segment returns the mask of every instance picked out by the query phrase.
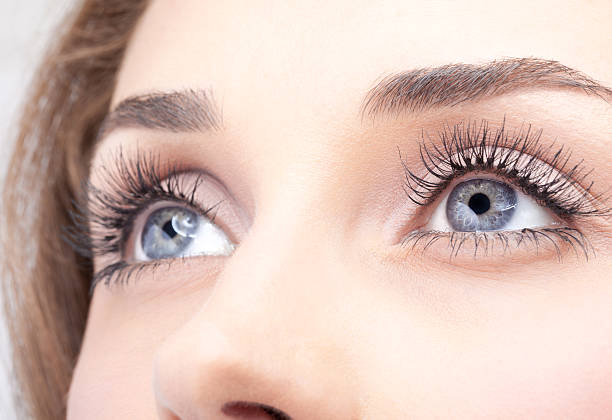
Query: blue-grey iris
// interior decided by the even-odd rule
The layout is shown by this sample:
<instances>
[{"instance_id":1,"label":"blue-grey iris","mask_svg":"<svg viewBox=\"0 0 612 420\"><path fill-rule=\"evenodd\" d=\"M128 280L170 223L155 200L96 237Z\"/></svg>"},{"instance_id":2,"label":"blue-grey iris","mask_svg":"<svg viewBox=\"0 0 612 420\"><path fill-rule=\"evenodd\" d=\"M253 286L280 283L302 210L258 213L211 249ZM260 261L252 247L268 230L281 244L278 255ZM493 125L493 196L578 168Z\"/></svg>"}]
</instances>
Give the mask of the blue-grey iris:
<instances>
[{"instance_id":1,"label":"blue-grey iris","mask_svg":"<svg viewBox=\"0 0 612 420\"><path fill-rule=\"evenodd\" d=\"M182 207L165 207L152 212L149 216L146 222L141 235L142 249L145 255L150 259L173 258L181 255L192 241L198 229L199 221L198 215L192 211Z\"/></svg>"},{"instance_id":2,"label":"blue-grey iris","mask_svg":"<svg viewBox=\"0 0 612 420\"><path fill-rule=\"evenodd\" d=\"M454 230L467 232L476 231L487 231L502 230L508 223L512 219L518 200L516 191L508 185L498 181L486 179L473 179L457 184L448 197L446 207L446 213L449 224Z\"/></svg>"}]
</instances>

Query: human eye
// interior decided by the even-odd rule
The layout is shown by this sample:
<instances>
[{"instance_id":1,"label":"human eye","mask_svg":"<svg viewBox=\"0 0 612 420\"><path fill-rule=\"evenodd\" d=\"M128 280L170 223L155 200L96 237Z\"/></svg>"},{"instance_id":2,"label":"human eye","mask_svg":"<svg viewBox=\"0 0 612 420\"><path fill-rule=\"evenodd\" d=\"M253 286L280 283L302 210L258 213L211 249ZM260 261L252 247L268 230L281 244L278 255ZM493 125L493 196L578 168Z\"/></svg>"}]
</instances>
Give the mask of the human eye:
<instances>
[{"instance_id":1,"label":"human eye","mask_svg":"<svg viewBox=\"0 0 612 420\"><path fill-rule=\"evenodd\" d=\"M199 255L218 256L230 256L235 246L224 232L210 218L187 206L169 202L163 202L138 217L133 234L133 243L130 257L135 261L148 261L169 258L187 257Z\"/></svg>"},{"instance_id":2,"label":"human eye","mask_svg":"<svg viewBox=\"0 0 612 420\"><path fill-rule=\"evenodd\" d=\"M559 259L569 250L588 259L596 252L585 232L588 228L587 217L611 215L603 196L594 192L594 182L583 162L573 163L571 153L561 146L542 141L542 133L528 127L516 130L508 130L503 123L498 129L490 128L487 121L480 123L461 123L444 129L436 139L423 140L420 150L420 158L424 172L411 168L405 163L405 190L410 200L418 206L418 224L402 236L401 243L411 249L447 251L451 258L466 255L477 257L503 256L517 251L543 255L545 250L551 251Z\"/></svg>"},{"instance_id":3,"label":"human eye","mask_svg":"<svg viewBox=\"0 0 612 420\"><path fill-rule=\"evenodd\" d=\"M219 209L225 204L224 192L208 174L198 171L181 169L169 164L162 165L160 159L151 154L137 153L135 157L127 157L121 151L110 165L103 165L97 175L95 184L92 180L87 184L84 202L73 214L74 224L77 228L69 233L69 239L85 255L103 262L101 267L94 273L91 290L100 282L108 286L127 283L132 275L146 269L155 269L161 264L171 264L179 260L199 256L231 256L236 246L227 229L219 225L216 217Z\"/></svg>"},{"instance_id":4,"label":"human eye","mask_svg":"<svg viewBox=\"0 0 612 420\"><path fill-rule=\"evenodd\" d=\"M462 181L456 184L436 208L426 228L442 232L489 232L528 229L556 225L560 224L555 217L533 199L508 183L487 177L478 177Z\"/></svg>"}]
</instances>

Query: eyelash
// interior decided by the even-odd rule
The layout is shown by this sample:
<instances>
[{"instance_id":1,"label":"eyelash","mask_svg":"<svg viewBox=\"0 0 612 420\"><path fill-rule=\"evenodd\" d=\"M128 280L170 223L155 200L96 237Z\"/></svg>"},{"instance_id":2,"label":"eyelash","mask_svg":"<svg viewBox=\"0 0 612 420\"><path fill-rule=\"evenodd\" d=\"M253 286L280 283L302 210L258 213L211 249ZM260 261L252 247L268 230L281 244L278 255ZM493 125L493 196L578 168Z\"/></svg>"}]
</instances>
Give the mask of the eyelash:
<instances>
[{"instance_id":1,"label":"eyelash","mask_svg":"<svg viewBox=\"0 0 612 420\"><path fill-rule=\"evenodd\" d=\"M410 169L400 154L400 159L405 171L405 190L409 199L420 207L426 207L435 202L454 180L473 172L486 172L506 179L571 225L576 218L586 216L608 216L611 210L599 208L595 205L604 201L603 195L591 195L593 181L583 188L592 171L585 171L582 162L568 168L571 153L562 147L554 152L553 145L546 147L541 142L541 132L532 132L531 128L511 133L506 130L504 124L492 131L484 120L480 125L461 123L444 129L439 135L439 143L425 142L425 134L420 145L420 159L430 179L425 180ZM202 208L195 199L195 193L201 181L200 176L188 188L180 179L189 171L173 166L163 174L159 156L139 153L129 159L120 151L111 168L103 167L102 177L107 183L108 192L103 191L89 182L84 186L85 198L72 214L73 227L67 230L67 239L79 254L91 261L95 256L122 255L124 244L132 231L135 216L157 201L170 201L189 206L203 215L208 216L214 208ZM488 232L444 232L414 230L403 237L401 245L414 249L421 245L423 253L437 242L446 238L451 258L456 257L467 243L473 244L474 257L480 252L488 255L498 243L505 253L512 243L516 247L532 244L538 252L542 240L552 244L560 260L562 254L559 243L569 244L578 256L579 250L587 259L594 251L584 234L574 227L560 227ZM141 263L129 263L121 259L105 266L93 275L91 293L98 284L126 284L130 278L146 269L154 270L160 266L173 264L176 260L158 260ZM537 180L532 177L535 173L540 175Z\"/></svg>"},{"instance_id":2,"label":"eyelash","mask_svg":"<svg viewBox=\"0 0 612 420\"><path fill-rule=\"evenodd\" d=\"M202 181L203 174L198 174L195 180L187 186L182 176L191 172L175 166L164 172L158 155L137 153L135 157L126 157L120 150L111 167L103 166L101 175L107 184L108 193L87 182L84 187L84 199L75 204L75 210L71 214L73 228L67 230L67 240L79 254L90 260L96 257L111 255L122 256L124 246L133 228L134 221L139 214L153 204L160 201L176 202L189 207L214 221L214 206L207 208L202 207L195 198L195 194ZM176 259L129 263L122 259L107 265L94 274L90 289L92 293L97 284L127 284L130 278L146 269L154 270L161 265L173 263Z\"/></svg>"},{"instance_id":3,"label":"eyelash","mask_svg":"<svg viewBox=\"0 0 612 420\"><path fill-rule=\"evenodd\" d=\"M411 170L400 155L405 174L404 188L409 199L419 207L426 207L437 200L453 181L471 173L483 172L504 178L573 227L545 228L529 228L518 231L471 232L448 232L413 230L402 239L402 245L415 249L420 245L423 253L435 243L443 239L447 240L451 258L456 257L466 243L473 244L474 258L481 252L486 256L493 251L496 245L501 245L504 255L513 244L517 248L531 244L537 253L542 242L551 244L560 260L562 255L560 243L569 244L578 256L580 250L587 260L594 251L585 235L572 225L580 217L610 215L610 208L600 208L607 197L591 194L594 182L587 182L592 172L585 169L582 161L571 166L571 152L562 146L555 150L554 144L545 147L541 140L542 130L534 132L530 126L510 133L505 127L505 121L497 129L490 129L487 120L480 123L460 123L451 127L447 126L439 133L439 143L435 143L424 134L419 149L420 160L426 172L426 177L421 177Z\"/></svg>"}]
</instances>

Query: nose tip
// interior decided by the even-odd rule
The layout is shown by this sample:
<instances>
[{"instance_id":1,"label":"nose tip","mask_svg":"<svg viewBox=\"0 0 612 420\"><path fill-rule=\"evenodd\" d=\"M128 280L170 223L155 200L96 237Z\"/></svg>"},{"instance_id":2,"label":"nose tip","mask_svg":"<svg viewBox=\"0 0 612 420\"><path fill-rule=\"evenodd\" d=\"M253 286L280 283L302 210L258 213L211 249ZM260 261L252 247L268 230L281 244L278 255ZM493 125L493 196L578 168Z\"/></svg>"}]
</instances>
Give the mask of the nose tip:
<instances>
[{"instance_id":1,"label":"nose tip","mask_svg":"<svg viewBox=\"0 0 612 420\"><path fill-rule=\"evenodd\" d=\"M156 359L154 369L154 387L158 413L161 420L236 419L286 420L291 419L356 418L348 413L347 394L340 394L337 399L331 399L343 386L338 377L332 378L330 366L317 363L315 358L306 356L316 350L302 348L299 355L285 348L283 340L274 341L269 337L260 337L256 343L250 342L248 346L232 343L223 331L230 327L220 328L214 323L201 320L189 323L178 333L161 346Z\"/></svg>"}]
</instances>

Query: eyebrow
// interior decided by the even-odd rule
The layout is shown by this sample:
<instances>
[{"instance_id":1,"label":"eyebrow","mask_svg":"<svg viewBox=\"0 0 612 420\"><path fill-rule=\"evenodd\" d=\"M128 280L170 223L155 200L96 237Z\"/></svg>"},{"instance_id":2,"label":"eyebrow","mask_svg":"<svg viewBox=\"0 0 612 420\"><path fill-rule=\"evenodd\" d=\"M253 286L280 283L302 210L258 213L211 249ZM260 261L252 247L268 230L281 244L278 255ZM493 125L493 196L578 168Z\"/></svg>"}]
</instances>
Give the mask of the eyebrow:
<instances>
[{"instance_id":1,"label":"eyebrow","mask_svg":"<svg viewBox=\"0 0 612 420\"><path fill-rule=\"evenodd\" d=\"M362 104L361 111L362 117L373 117L380 114L396 114L403 110L414 112L423 111L442 106L452 107L465 102L472 102L483 98L496 96L522 89L532 88L575 89L590 95L598 96L610 103L612 96L612 90L582 73L563 65L556 61L533 58L509 58L480 65L466 64L450 64L438 67L417 69L388 76L384 78L368 92Z\"/></svg>"},{"instance_id":2,"label":"eyebrow","mask_svg":"<svg viewBox=\"0 0 612 420\"><path fill-rule=\"evenodd\" d=\"M121 128L141 128L162 130L172 132L192 132L214 130L218 130L222 123L221 113L219 108L214 101L212 94L204 90L187 89L182 91L166 92L156 92L130 97L122 101L106 116L101 125L98 135L99 139L107 135L112 131Z\"/></svg>"},{"instance_id":3,"label":"eyebrow","mask_svg":"<svg viewBox=\"0 0 612 420\"><path fill-rule=\"evenodd\" d=\"M595 95L609 102L612 97L612 90L582 73L556 61L533 58L510 58L477 65L460 63L412 70L387 76L369 90L362 103L361 112L362 117L373 117L380 114L396 114L403 110L416 112L444 106L455 106L462 103L505 94L521 89L534 88L575 89L590 95ZM141 128L162 130L172 132L200 132L219 129L222 124L222 114L211 93L204 90L188 89L174 92L154 92L130 97L122 101L105 118L98 133L98 140L104 137L112 131L121 128Z\"/></svg>"}]
</instances>

